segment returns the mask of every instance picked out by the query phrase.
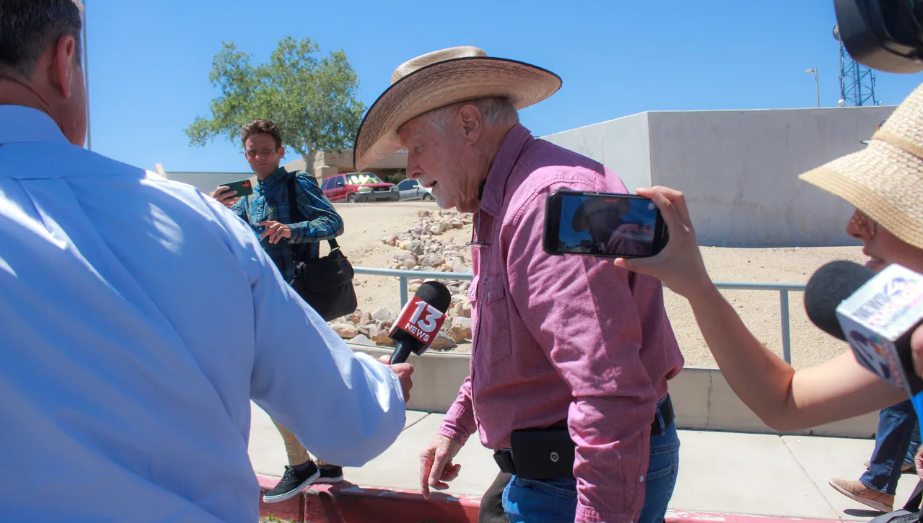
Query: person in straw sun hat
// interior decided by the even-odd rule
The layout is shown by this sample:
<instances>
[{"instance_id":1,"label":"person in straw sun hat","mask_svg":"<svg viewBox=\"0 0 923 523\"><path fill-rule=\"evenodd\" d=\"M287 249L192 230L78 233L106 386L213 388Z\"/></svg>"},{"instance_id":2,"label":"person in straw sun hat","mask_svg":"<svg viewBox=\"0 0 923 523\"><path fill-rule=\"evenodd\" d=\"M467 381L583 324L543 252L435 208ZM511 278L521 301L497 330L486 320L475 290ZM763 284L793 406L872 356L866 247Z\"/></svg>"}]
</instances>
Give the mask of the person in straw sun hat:
<instances>
[{"instance_id":1,"label":"person in straw sun hat","mask_svg":"<svg viewBox=\"0 0 923 523\"><path fill-rule=\"evenodd\" d=\"M471 287L473 346L470 379L466 380L434 439L421 455L421 488L427 497L431 488L441 489L460 472L452 460L469 436L477 431L482 444L494 450L501 472L511 475L504 486L502 474L495 484L506 492L495 504L514 522L551 518L556 521L661 523L675 483L679 445L666 383L682 369L683 361L664 309L661 283L654 278L615 271L602 259L582 256L548 256L541 247L546 198L558 189L627 193L621 179L597 162L534 137L519 121L518 110L550 97L561 87L561 79L545 69L518 61L492 57L476 47L458 47L422 55L397 67L391 85L368 110L355 139L355 162L358 170L403 147L407 152L407 176L432 189L439 207L477 213L471 241L474 279ZM555 454L531 455L516 442L538 439ZM669 472L647 480L649 470ZM555 488L536 487L536 477Z\"/></svg>"},{"instance_id":2,"label":"person in straw sun hat","mask_svg":"<svg viewBox=\"0 0 923 523\"><path fill-rule=\"evenodd\" d=\"M708 277L682 193L664 186L638 190L639 194L652 198L661 210L670 232L670 241L659 255L648 259L616 260L615 266L658 277L674 291L689 300L703 335L722 372L737 395L770 427L782 431L807 428L872 412L908 400L906 392L893 387L859 365L851 351L844 349L844 353L822 364L797 371L758 341L748 330ZM801 179L842 198L857 208L846 225L848 233L863 243L868 267L879 271L893 262L923 274L923 88L918 86L874 134L864 150L844 156L803 174ZM883 511L893 510L894 493L882 492L865 485L836 485L832 486L849 497ZM922 375L919 355L923 350L923 330L919 330L911 337L917 373Z\"/></svg>"}]
</instances>

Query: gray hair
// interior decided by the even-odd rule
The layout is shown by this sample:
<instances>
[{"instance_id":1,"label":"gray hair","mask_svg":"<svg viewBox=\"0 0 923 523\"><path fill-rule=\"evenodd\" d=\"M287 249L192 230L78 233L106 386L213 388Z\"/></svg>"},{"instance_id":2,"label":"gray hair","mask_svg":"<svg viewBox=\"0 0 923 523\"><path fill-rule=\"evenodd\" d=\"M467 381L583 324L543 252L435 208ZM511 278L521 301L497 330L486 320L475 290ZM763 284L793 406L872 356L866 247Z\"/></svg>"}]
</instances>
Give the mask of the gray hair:
<instances>
[{"instance_id":1,"label":"gray hair","mask_svg":"<svg viewBox=\"0 0 923 523\"><path fill-rule=\"evenodd\" d=\"M518 112L510 99L503 97L486 97L454 103L431 111L427 115L431 122L440 132L444 132L450 120L458 109L467 104L473 105L479 110L484 126L503 125L514 125L519 123Z\"/></svg>"},{"instance_id":2,"label":"gray hair","mask_svg":"<svg viewBox=\"0 0 923 523\"><path fill-rule=\"evenodd\" d=\"M75 39L76 47L75 52L78 66L80 63L82 19L83 7L79 0L0 0L0 78L14 72L27 78L31 76L38 61L49 43L57 41L62 35L70 35Z\"/></svg>"}]
</instances>

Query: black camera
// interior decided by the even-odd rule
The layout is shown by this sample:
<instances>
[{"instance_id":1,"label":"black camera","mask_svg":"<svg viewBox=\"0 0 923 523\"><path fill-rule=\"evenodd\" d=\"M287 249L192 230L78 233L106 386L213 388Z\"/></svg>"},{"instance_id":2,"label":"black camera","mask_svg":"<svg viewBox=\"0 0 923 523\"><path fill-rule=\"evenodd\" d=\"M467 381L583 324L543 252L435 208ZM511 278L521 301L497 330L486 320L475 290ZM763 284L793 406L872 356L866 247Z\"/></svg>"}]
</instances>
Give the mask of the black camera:
<instances>
[{"instance_id":1,"label":"black camera","mask_svg":"<svg viewBox=\"0 0 923 523\"><path fill-rule=\"evenodd\" d=\"M854 60L873 69L895 73L915 73L923 70L923 1L917 0L834 0L839 33L838 37Z\"/></svg>"}]
</instances>

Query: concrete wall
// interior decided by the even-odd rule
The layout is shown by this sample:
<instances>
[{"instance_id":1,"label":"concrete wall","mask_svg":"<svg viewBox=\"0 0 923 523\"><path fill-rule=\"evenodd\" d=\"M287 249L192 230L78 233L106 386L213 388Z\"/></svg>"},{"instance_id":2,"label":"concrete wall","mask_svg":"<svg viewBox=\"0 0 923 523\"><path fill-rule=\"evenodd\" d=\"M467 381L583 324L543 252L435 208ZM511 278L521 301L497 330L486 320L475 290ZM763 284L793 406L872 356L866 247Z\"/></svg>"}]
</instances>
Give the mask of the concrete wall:
<instances>
[{"instance_id":1,"label":"concrete wall","mask_svg":"<svg viewBox=\"0 0 923 523\"><path fill-rule=\"evenodd\" d=\"M798 175L837 157L863 149L860 140L870 137L877 127L893 111L893 107L836 108L750 111L662 112L648 114L652 183L681 189L686 194L700 243L704 245L745 247L850 245L856 243L843 231L853 208L842 200L799 180Z\"/></svg>"},{"instance_id":2,"label":"concrete wall","mask_svg":"<svg viewBox=\"0 0 923 523\"><path fill-rule=\"evenodd\" d=\"M633 193L636 188L651 185L651 154L648 125L648 113L642 113L543 137L543 139L603 163L621 177L629 190Z\"/></svg>"},{"instance_id":3,"label":"concrete wall","mask_svg":"<svg viewBox=\"0 0 923 523\"><path fill-rule=\"evenodd\" d=\"M733 392L720 371L712 369L685 369L669 383L669 390L675 407L677 427L683 429L727 431L774 434L778 433L765 425ZM469 355L428 353L421 356L412 356L408 362L414 365L413 387L407 407L412 410L445 413L457 397L459 388L469 373L470 364ZM787 434L819 435L837 437L872 438L877 430L878 412L873 413L808 429L788 432ZM390 356L394 350L362 345L350 345L354 351L367 353L377 359L384 355Z\"/></svg>"}]
</instances>

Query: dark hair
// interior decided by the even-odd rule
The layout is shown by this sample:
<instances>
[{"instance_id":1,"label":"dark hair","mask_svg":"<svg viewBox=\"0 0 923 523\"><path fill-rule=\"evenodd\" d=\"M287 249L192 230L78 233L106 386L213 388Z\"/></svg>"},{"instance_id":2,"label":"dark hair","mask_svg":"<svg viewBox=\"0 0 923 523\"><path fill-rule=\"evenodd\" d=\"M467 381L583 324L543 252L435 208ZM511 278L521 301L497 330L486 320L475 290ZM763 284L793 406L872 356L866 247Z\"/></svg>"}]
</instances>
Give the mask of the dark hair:
<instances>
[{"instance_id":1,"label":"dark hair","mask_svg":"<svg viewBox=\"0 0 923 523\"><path fill-rule=\"evenodd\" d=\"M242 144L246 147L246 139L257 134L269 134L273 137L275 144L277 150L282 147L281 131L272 121L264 119L259 119L250 122L244 125L241 130L241 138Z\"/></svg>"},{"instance_id":2,"label":"dark hair","mask_svg":"<svg viewBox=\"0 0 923 523\"><path fill-rule=\"evenodd\" d=\"M0 0L0 78L4 77L4 71L13 71L27 78L31 76L38 61L49 43L55 42L65 34L74 37L76 44L75 52L77 64L80 65L82 17L83 5L77 0Z\"/></svg>"}]
</instances>

